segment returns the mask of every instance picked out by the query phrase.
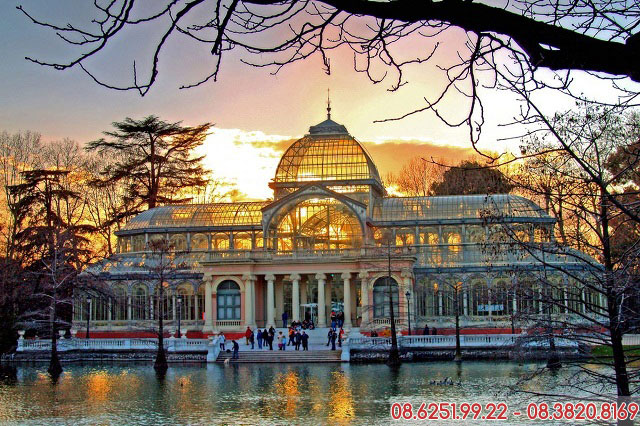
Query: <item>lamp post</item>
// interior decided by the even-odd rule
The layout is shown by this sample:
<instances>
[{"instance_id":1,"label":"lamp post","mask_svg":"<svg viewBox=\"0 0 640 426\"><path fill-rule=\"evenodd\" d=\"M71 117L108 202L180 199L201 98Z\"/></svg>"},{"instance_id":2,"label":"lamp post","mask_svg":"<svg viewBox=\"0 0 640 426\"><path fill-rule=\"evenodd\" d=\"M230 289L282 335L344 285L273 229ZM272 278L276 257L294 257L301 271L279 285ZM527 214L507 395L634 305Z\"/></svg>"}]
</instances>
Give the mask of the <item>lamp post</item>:
<instances>
[{"instance_id":1,"label":"lamp post","mask_svg":"<svg viewBox=\"0 0 640 426\"><path fill-rule=\"evenodd\" d=\"M180 338L181 336L181 319L182 301L182 297L180 294L177 298L178 310L178 327L177 331L178 335L177 337Z\"/></svg>"},{"instance_id":2,"label":"lamp post","mask_svg":"<svg viewBox=\"0 0 640 426\"><path fill-rule=\"evenodd\" d=\"M90 311L91 312L90 308L91 302L91 298L88 294L86 298L87 310L87 318L86 335L86 339L89 339L90 315Z\"/></svg>"},{"instance_id":3,"label":"lamp post","mask_svg":"<svg viewBox=\"0 0 640 426\"><path fill-rule=\"evenodd\" d=\"M411 331L410 312L410 297L411 295L409 291L406 291L405 295L406 297L407 302L407 306L408 326L408 334L409 336L411 335Z\"/></svg>"}]
</instances>

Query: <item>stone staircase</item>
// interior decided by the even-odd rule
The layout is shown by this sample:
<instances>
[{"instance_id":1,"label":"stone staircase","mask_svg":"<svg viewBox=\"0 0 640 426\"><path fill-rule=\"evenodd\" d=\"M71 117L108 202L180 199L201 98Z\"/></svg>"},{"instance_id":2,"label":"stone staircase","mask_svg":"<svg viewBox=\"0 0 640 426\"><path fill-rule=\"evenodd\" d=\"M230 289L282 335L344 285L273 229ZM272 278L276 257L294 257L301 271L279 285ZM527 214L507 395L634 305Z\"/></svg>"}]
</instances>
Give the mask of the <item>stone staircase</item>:
<instances>
[{"instance_id":1,"label":"stone staircase","mask_svg":"<svg viewBox=\"0 0 640 426\"><path fill-rule=\"evenodd\" d=\"M235 360L231 360L232 356L232 352L221 352L216 360L217 363L224 363L226 359L230 359L229 363L326 363L341 362L341 350L332 351L328 350L294 351L293 348L288 348L284 351L275 350L271 351L262 350L248 351L239 351L239 359Z\"/></svg>"}]
</instances>

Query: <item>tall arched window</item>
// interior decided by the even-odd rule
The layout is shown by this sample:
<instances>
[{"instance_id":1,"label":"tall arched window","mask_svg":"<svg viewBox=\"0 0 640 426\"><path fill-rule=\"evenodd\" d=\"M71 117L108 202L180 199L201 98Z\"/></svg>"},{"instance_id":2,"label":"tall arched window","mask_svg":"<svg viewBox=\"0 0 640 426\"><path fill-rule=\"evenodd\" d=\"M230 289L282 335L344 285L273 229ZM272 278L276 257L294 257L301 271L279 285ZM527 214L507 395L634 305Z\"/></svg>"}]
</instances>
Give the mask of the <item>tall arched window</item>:
<instances>
[{"instance_id":1,"label":"tall arched window","mask_svg":"<svg viewBox=\"0 0 640 426\"><path fill-rule=\"evenodd\" d=\"M178 314L182 320L195 320L195 302L194 297L193 286L189 283L184 283L178 286L177 293L177 297L179 297L181 301L179 305L180 307Z\"/></svg>"},{"instance_id":2,"label":"tall arched window","mask_svg":"<svg viewBox=\"0 0 640 426\"><path fill-rule=\"evenodd\" d=\"M204 304L205 298L205 286L204 284L199 286L196 297L197 299L197 310L196 315L197 315L196 319L198 320L202 320L202 322L205 318L204 316L205 308Z\"/></svg>"},{"instance_id":3,"label":"tall arched window","mask_svg":"<svg viewBox=\"0 0 640 426\"><path fill-rule=\"evenodd\" d=\"M220 283L217 288L217 320L241 320L240 288L234 281L227 280Z\"/></svg>"},{"instance_id":4,"label":"tall arched window","mask_svg":"<svg viewBox=\"0 0 640 426\"><path fill-rule=\"evenodd\" d=\"M374 285L373 290L374 313L374 317L379 318L385 318L390 316L389 303L389 298L388 277L382 277L377 279ZM399 295L397 282L391 277L391 289L393 301L394 316L398 316L399 308Z\"/></svg>"},{"instance_id":5,"label":"tall arched window","mask_svg":"<svg viewBox=\"0 0 640 426\"><path fill-rule=\"evenodd\" d=\"M490 302L489 298L488 285L484 279L478 279L473 282L472 291L473 295L472 300L473 304L473 308L472 315L483 316L489 316Z\"/></svg>"},{"instance_id":6,"label":"tall arched window","mask_svg":"<svg viewBox=\"0 0 640 426\"><path fill-rule=\"evenodd\" d=\"M138 284L133 288L132 293L132 320L142 320L149 319L148 298L148 293L147 289L144 285Z\"/></svg>"},{"instance_id":7,"label":"tall arched window","mask_svg":"<svg viewBox=\"0 0 640 426\"><path fill-rule=\"evenodd\" d=\"M492 291L492 300L493 308L492 315L510 315L512 311L513 299L513 290L507 279L499 279L494 284Z\"/></svg>"},{"instance_id":8,"label":"tall arched window","mask_svg":"<svg viewBox=\"0 0 640 426\"><path fill-rule=\"evenodd\" d=\"M116 286L113 290L114 296L112 302L112 320L127 320L127 291L124 287L120 286Z\"/></svg>"}]
</instances>

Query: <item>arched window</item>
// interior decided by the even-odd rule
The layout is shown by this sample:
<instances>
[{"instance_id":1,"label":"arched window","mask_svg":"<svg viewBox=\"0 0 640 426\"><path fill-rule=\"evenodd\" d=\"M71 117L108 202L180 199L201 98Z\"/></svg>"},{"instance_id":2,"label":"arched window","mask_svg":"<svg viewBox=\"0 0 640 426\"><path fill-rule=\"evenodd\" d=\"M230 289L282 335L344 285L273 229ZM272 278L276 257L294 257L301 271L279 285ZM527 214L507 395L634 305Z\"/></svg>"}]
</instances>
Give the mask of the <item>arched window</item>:
<instances>
[{"instance_id":1,"label":"arched window","mask_svg":"<svg viewBox=\"0 0 640 426\"><path fill-rule=\"evenodd\" d=\"M241 320L240 288L234 281L227 280L220 283L217 288L217 320Z\"/></svg>"},{"instance_id":2,"label":"arched window","mask_svg":"<svg viewBox=\"0 0 640 426\"><path fill-rule=\"evenodd\" d=\"M149 319L148 298L148 292L146 286L139 284L133 287L132 294L132 320L142 320Z\"/></svg>"},{"instance_id":3,"label":"arched window","mask_svg":"<svg viewBox=\"0 0 640 426\"><path fill-rule=\"evenodd\" d=\"M250 233L243 232L233 233L233 242L234 250L242 250L247 251L252 249L252 237Z\"/></svg>"},{"instance_id":4,"label":"arched window","mask_svg":"<svg viewBox=\"0 0 640 426\"><path fill-rule=\"evenodd\" d=\"M172 234L170 237L170 242L172 249L173 250L177 252L182 252L187 250L187 245L186 236L183 234Z\"/></svg>"},{"instance_id":5,"label":"arched window","mask_svg":"<svg viewBox=\"0 0 640 426\"><path fill-rule=\"evenodd\" d=\"M477 280L473 281L472 288L472 298L473 306L472 315L481 316L489 316L490 302L488 288L486 281L482 279Z\"/></svg>"},{"instance_id":6,"label":"arched window","mask_svg":"<svg viewBox=\"0 0 640 426\"><path fill-rule=\"evenodd\" d=\"M329 198L311 199L302 201L285 209L271 221L269 232L269 240L270 247L281 251L312 250L332 250L358 248L362 246L362 229L358 218L346 205L335 199Z\"/></svg>"},{"instance_id":7,"label":"arched window","mask_svg":"<svg viewBox=\"0 0 640 426\"><path fill-rule=\"evenodd\" d=\"M415 244L415 229L409 228L397 228L396 231L396 246L411 246Z\"/></svg>"},{"instance_id":8,"label":"arched window","mask_svg":"<svg viewBox=\"0 0 640 426\"><path fill-rule=\"evenodd\" d=\"M143 235L136 235L132 237L132 249L134 252L138 252L146 250L145 249L145 236Z\"/></svg>"},{"instance_id":9,"label":"arched window","mask_svg":"<svg viewBox=\"0 0 640 426\"><path fill-rule=\"evenodd\" d=\"M530 276L521 276L518 280L516 287L516 293L519 313L528 314L539 314L539 306L540 296L538 292L539 288L534 278Z\"/></svg>"},{"instance_id":10,"label":"arched window","mask_svg":"<svg viewBox=\"0 0 640 426\"><path fill-rule=\"evenodd\" d=\"M492 315L509 315L512 313L513 299L513 290L508 280L506 279L498 279L494 284L492 291Z\"/></svg>"},{"instance_id":11,"label":"arched window","mask_svg":"<svg viewBox=\"0 0 640 426\"><path fill-rule=\"evenodd\" d=\"M377 279L374 285L373 290L374 313L374 317L379 318L386 318L390 316L389 303L389 298L388 277L382 277ZM391 289L393 300L394 315L398 318L399 306L398 302L399 298L398 286L395 279L391 278Z\"/></svg>"},{"instance_id":12,"label":"arched window","mask_svg":"<svg viewBox=\"0 0 640 426\"><path fill-rule=\"evenodd\" d=\"M132 251L131 250L131 238L128 236L121 236L123 237L118 237L118 249L120 253L124 253Z\"/></svg>"},{"instance_id":13,"label":"arched window","mask_svg":"<svg viewBox=\"0 0 640 426\"><path fill-rule=\"evenodd\" d=\"M112 302L112 320L121 321L127 319L127 301L128 303L127 291L124 287L120 286L113 287L113 292L114 296Z\"/></svg>"},{"instance_id":14,"label":"arched window","mask_svg":"<svg viewBox=\"0 0 640 426\"><path fill-rule=\"evenodd\" d=\"M215 233L211 235L211 249L214 251L223 251L229 249L229 235L225 233Z\"/></svg>"},{"instance_id":15,"label":"arched window","mask_svg":"<svg viewBox=\"0 0 640 426\"><path fill-rule=\"evenodd\" d=\"M197 315L196 319L199 320L204 321L205 319L204 313L205 311L204 300L205 302L205 285L200 285L198 289L196 297L197 297L197 310L196 315Z\"/></svg>"},{"instance_id":16,"label":"arched window","mask_svg":"<svg viewBox=\"0 0 640 426\"><path fill-rule=\"evenodd\" d=\"M195 310L195 302L194 297L193 286L189 283L183 283L178 287L177 292L177 297L181 298L176 300L182 301L178 304L179 308L180 306L178 314L182 320L194 320L196 315Z\"/></svg>"},{"instance_id":17,"label":"arched window","mask_svg":"<svg viewBox=\"0 0 640 426\"><path fill-rule=\"evenodd\" d=\"M202 234L194 234L191 238L191 250L196 251L207 251L209 247L208 246L208 239L206 235Z\"/></svg>"}]
</instances>

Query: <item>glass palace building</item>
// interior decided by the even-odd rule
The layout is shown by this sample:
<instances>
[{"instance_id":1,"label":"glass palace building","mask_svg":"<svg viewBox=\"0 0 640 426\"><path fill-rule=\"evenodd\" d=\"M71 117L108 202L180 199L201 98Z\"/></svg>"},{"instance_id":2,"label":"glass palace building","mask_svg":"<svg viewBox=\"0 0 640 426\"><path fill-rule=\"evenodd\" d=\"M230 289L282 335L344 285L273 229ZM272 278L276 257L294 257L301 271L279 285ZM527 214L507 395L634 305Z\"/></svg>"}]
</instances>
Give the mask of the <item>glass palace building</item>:
<instances>
[{"instance_id":1,"label":"glass palace building","mask_svg":"<svg viewBox=\"0 0 640 426\"><path fill-rule=\"evenodd\" d=\"M240 332L247 328L281 325L282 313L287 312L289 320L312 319L317 327L327 326L331 311L344 311L346 328L359 327L363 331L390 326L389 297L393 297L397 326L452 328L456 298L461 324L467 328L511 328L514 316L521 311L543 313L541 299L527 296L543 289L538 288L544 267L532 251L521 249L518 242L543 244L553 239L555 219L527 198L508 194L418 197L388 197L374 162L361 144L330 117L314 127L286 150L269 185L274 194L270 201L159 206L137 215L118 232L118 253L93 266L89 272L108 285L108 295L78 296L74 308L75 328L84 328L89 314L91 331L114 334L150 329L161 310L170 328L176 326L178 317L190 336L220 332ZM157 278L155 271L159 255L149 250L149 242L159 239L170 240L172 266L164 282ZM562 284L566 292L577 291L579 296L565 298L569 304L594 296L583 290L572 290L566 276L543 273ZM545 264L571 268L573 256L548 254ZM565 309L555 306L553 315L566 315ZM163 284L163 298L157 297Z\"/></svg>"}]
</instances>

